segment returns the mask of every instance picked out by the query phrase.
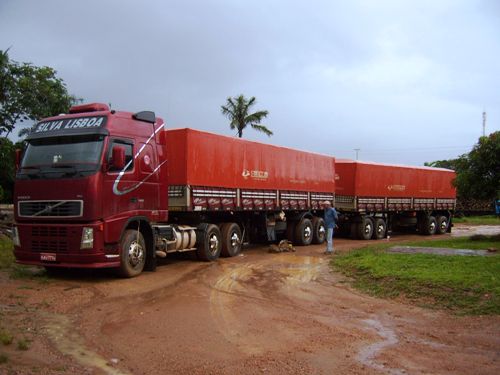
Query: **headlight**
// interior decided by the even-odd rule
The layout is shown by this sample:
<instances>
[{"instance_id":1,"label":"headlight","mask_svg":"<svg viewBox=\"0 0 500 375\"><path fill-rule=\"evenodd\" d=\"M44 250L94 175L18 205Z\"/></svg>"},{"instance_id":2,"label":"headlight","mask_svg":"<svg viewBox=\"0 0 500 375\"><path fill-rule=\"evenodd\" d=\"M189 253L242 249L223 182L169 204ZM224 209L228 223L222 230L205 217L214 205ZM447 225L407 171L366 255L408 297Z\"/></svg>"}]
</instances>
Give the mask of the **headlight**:
<instances>
[{"instance_id":1,"label":"headlight","mask_svg":"<svg viewBox=\"0 0 500 375\"><path fill-rule=\"evenodd\" d=\"M20 241L19 233L17 228L18 227L14 226L12 228L12 239L14 246L19 247L21 246Z\"/></svg>"},{"instance_id":2,"label":"headlight","mask_svg":"<svg viewBox=\"0 0 500 375\"><path fill-rule=\"evenodd\" d=\"M94 238L93 233L93 228L88 227L84 227L82 231L81 248L82 249L88 249L93 248L93 242Z\"/></svg>"}]
</instances>

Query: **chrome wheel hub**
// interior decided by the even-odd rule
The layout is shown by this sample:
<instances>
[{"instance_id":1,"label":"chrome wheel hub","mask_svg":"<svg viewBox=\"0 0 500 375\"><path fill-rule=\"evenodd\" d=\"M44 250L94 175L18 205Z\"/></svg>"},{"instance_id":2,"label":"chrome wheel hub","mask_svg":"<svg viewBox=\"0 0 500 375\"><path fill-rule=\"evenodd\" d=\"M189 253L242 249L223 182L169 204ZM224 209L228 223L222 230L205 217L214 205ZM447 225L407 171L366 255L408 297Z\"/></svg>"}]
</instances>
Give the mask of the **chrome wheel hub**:
<instances>
[{"instance_id":1,"label":"chrome wheel hub","mask_svg":"<svg viewBox=\"0 0 500 375\"><path fill-rule=\"evenodd\" d=\"M238 246L240 244L240 240L238 234L235 232L234 232L231 237L231 246L234 247Z\"/></svg>"},{"instance_id":2,"label":"chrome wheel hub","mask_svg":"<svg viewBox=\"0 0 500 375\"><path fill-rule=\"evenodd\" d=\"M128 256L129 264L133 267L135 267L143 262L144 258L144 250L142 246L136 241L134 241L129 245Z\"/></svg>"},{"instance_id":3,"label":"chrome wheel hub","mask_svg":"<svg viewBox=\"0 0 500 375\"><path fill-rule=\"evenodd\" d=\"M209 243L210 251L212 254L216 254L218 249L219 240L216 234L214 233L210 235L209 239Z\"/></svg>"}]
</instances>

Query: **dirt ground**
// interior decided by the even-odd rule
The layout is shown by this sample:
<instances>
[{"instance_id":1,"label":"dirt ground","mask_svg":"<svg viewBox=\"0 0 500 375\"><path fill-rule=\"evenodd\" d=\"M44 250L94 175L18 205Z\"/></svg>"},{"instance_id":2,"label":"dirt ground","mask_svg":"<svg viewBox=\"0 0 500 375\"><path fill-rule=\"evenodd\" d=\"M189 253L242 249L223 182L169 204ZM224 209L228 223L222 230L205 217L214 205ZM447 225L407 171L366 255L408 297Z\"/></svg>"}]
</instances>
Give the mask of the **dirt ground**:
<instances>
[{"instance_id":1,"label":"dirt ground","mask_svg":"<svg viewBox=\"0 0 500 375\"><path fill-rule=\"evenodd\" d=\"M146 273L134 279L117 279L109 272L68 272L46 281L11 280L5 272L0 274L0 328L14 335L13 344L0 346L0 352L8 357L7 363L0 364L0 374L366 374L500 374L500 316L462 317L410 305L404 302L373 298L351 288L345 278L331 271L322 246L310 246L293 253L269 254L266 247L246 248L242 256L206 263L191 260L186 256L164 260L155 273ZM362 241L336 239L335 248L341 252L363 245ZM398 235L389 240L394 243L422 237L410 235ZM29 350L18 350L18 340L26 340ZM465 235L473 230L460 228Z\"/></svg>"}]
</instances>

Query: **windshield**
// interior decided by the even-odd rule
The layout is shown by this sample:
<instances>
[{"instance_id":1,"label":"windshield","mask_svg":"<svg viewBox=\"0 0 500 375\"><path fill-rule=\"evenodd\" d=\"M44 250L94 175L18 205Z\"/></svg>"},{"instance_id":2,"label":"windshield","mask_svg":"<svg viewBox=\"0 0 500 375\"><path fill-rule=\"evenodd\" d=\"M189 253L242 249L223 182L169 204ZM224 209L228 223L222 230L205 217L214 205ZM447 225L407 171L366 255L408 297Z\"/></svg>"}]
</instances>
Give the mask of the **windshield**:
<instances>
[{"instance_id":1,"label":"windshield","mask_svg":"<svg viewBox=\"0 0 500 375\"><path fill-rule=\"evenodd\" d=\"M36 139L30 140L24 154L19 175L29 177L37 177L56 178L88 175L98 170L103 147L104 135L80 135L78 136L71 136L48 138Z\"/></svg>"}]
</instances>

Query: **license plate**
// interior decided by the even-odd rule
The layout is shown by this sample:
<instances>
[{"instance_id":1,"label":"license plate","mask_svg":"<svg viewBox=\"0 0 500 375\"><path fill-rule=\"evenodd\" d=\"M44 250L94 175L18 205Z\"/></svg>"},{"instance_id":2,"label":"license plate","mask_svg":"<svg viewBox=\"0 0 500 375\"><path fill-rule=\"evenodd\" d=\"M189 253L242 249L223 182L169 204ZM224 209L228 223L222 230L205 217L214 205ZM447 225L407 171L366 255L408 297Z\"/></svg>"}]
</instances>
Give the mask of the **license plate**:
<instances>
[{"instance_id":1,"label":"license plate","mask_svg":"<svg viewBox=\"0 0 500 375\"><path fill-rule=\"evenodd\" d=\"M56 261L56 254L54 253L41 253L40 256L40 260L43 261L52 261L52 262Z\"/></svg>"}]
</instances>

